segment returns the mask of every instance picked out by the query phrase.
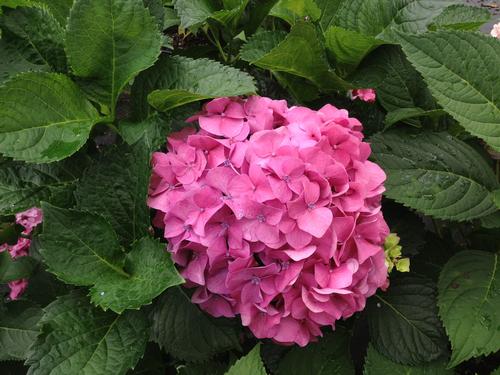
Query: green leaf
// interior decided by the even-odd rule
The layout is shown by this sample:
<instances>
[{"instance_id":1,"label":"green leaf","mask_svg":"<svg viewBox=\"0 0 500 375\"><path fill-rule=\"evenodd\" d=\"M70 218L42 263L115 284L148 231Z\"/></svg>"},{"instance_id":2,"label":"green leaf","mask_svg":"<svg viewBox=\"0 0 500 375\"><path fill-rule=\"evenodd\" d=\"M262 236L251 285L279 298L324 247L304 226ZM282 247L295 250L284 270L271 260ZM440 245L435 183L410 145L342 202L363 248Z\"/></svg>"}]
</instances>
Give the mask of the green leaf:
<instances>
[{"instance_id":1,"label":"green leaf","mask_svg":"<svg viewBox=\"0 0 500 375\"><path fill-rule=\"evenodd\" d=\"M170 125L168 121L158 116L154 116L139 122L123 121L120 123L119 128L120 134L126 143L130 145L133 145L142 139L148 150L152 151L158 149L161 145L165 143L166 136L169 131Z\"/></svg>"},{"instance_id":2,"label":"green leaf","mask_svg":"<svg viewBox=\"0 0 500 375\"><path fill-rule=\"evenodd\" d=\"M246 37L250 36L255 33L264 20L268 15L270 11L273 7L279 0L260 0L258 1L251 1L248 7L247 13L249 16L247 20L244 25L244 30Z\"/></svg>"},{"instance_id":3,"label":"green leaf","mask_svg":"<svg viewBox=\"0 0 500 375\"><path fill-rule=\"evenodd\" d=\"M42 334L31 348L27 362L30 367L28 374L33 375L49 374L56 375L78 374L87 375L121 375L126 373L129 368L134 367L144 352L148 338L148 322L146 317L141 311L128 311L122 315L118 315L95 308L90 305L87 298L78 293L72 293L59 298L44 309L45 313L41 321L42 329Z\"/></svg>"},{"instance_id":4,"label":"green leaf","mask_svg":"<svg viewBox=\"0 0 500 375\"><path fill-rule=\"evenodd\" d=\"M411 275L406 275L391 280L391 285L387 292L377 294L368 301L367 314L370 331L371 341L377 350L394 361L402 364L411 365L432 361L446 354L447 340L437 313L435 284L430 280L421 276Z\"/></svg>"},{"instance_id":5,"label":"green leaf","mask_svg":"<svg viewBox=\"0 0 500 375\"><path fill-rule=\"evenodd\" d=\"M320 88L329 89L344 87L345 83L329 69L329 65L326 59L325 52L314 26L310 23L298 22L292 27L291 31L284 40L269 52L255 60L250 61L250 63L264 69L268 69L272 71L290 73L290 74L305 78L313 82Z\"/></svg>"},{"instance_id":6,"label":"green leaf","mask_svg":"<svg viewBox=\"0 0 500 375\"><path fill-rule=\"evenodd\" d=\"M156 70L159 74L155 86L160 89L149 94L148 99L151 105L162 112L193 102L205 99L227 96L235 96L255 93L256 89L253 78L249 75L237 69L223 65L217 62L206 59L193 59L177 56L160 60L160 64Z\"/></svg>"},{"instance_id":7,"label":"green leaf","mask_svg":"<svg viewBox=\"0 0 500 375\"><path fill-rule=\"evenodd\" d=\"M34 6L35 0L0 0L0 6L12 8L21 7L25 7Z\"/></svg>"},{"instance_id":8,"label":"green leaf","mask_svg":"<svg viewBox=\"0 0 500 375\"><path fill-rule=\"evenodd\" d=\"M155 303L152 315L153 324L152 329L152 339L174 357L183 360L196 362L208 360L216 354L232 348L239 348L239 335L233 322L213 318L200 311L179 288L171 288L164 293Z\"/></svg>"},{"instance_id":9,"label":"green leaf","mask_svg":"<svg viewBox=\"0 0 500 375\"><path fill-rule=\"evenodd\" d=\"M36 0L36 2L42 4L47 7L58 21L61 26L65 27L72 7L75 0Z\"/></svg>"},{"instance_id":10,"label":"green leaf","mask_svg":"<svg viewBox=\"0 0 500 375\"><path fill-rule=\"evenodd\" d=\"M85 161L80 158L69 158L62 162L47 164L27 164L19 162L6 161L0 164L0 215L14 215L14 214L35 206L40 208L40 201L46 201L55 204L66 204L72 201L73 188L80 175L79 167L85 166Z\"/></svg>"},{"instance_id":11,"label":"green leaf","mask_svg":"<svg viewBox=\"0 0 500 375\"><path fill-rule=\"evenodd\" d=\"M393 46L386 46L379 48L367 57L362 63L356 72L349 78L356 87L363 88L375 88L377 91L377 99L388 112L392 112L401 108L421 108L425 110L431 110L436 108L435 102L430 92L419 73L412 67L399 47ZM411 125L421 125L418 120Z\"/></svg>"},{"instance_id":12,"label":"green leaf","mask_svg":"<svg viewBox=\"0 0 500 375\"><path fill-rule=\"evenodd\" d=\"M334 22L335 24L345 29L356 31L365 35L388 41L392 41L395 37L394 30L411 33L419 33L427 30L427 25L448 6L460 2L457 0L443 0L439 1L431 0L396 0L392 1L382 0L352 0L350 1L344 1L338 10Z\"/></svg>"},{"instance_id":13,"label":"green leaf","mask_svg":"<svg viewBox=\"0 0 500 375\"><path fill-rule=\"evenodd\" d=\"M444 267L440 275L438 285L439 293L438 297L439 313L451 342L452 346L452 355L450 360L449 367L453 367L470 358L497 352L500 348L500 318L497 310L500 305L500 281L498 277L498 255L481 251L463 251L453 256Z\"/></svg>"},{"instance_id":14,"label":"green leaf","mask_svg":"<svg viewBox=\"0 0 500 375\"><path fill-rule=\"evenodd\" d=\"M66 35L66 48L70 64L75 75L84 79L82 83L91 94L102 103L109 107L113 118L115 113L115 107L118 96L127 84L141 71L153 65L159 56L162 39L155 21L143 4L141 0L77 0L72 8Z\"/></svg>"},{"instance_id":15,"label":"green leaf","mask_svg":"<svg viewBox=\"0 0 500 375\"><path fill-rule=\"evenodd\" d=\"M240 58L245 61L249 62L256 61L268 53L286 38L287 33L283 31L275 31L265 30L257 33L248 39L248 42L243 45L240 51Z\"/></svg>"},{"instance_id":16,"label":"green leaf","mask_svg":"<svg viewBox=\"0 0 500 375\"><path fill-rule=\"evenodd\" d=\"M319 20L319 24L322 30L325 31L331 26L333 26L334 18L337 12L341 5L345 0L315 0L315 2L321 10L321 14Z\"/></svg>"},{"instance_id":17,"label":"green leaf","mask_svg":"<svg viewBox=\"0 0 500 375\"><path fill-rule=\"evenodd\" d=\"M2 311L0 315L0 361L13 359L18 360L24 360L29 347L32 345L39 333L39 329L37 328L37 324L42 315L42 309L31 303L24 301L13 301L6 304L6 311Z\"/></svg>"},{"instance_id":18,"label":"green leaf","mask_svg":"<svg viewBox=\"0 0 500 375\"><path fill-rule=\"evenodd\" d=\"M185 29L192 28L196 28L206 21L217 9L213 1L211 0L175 0L174 7L181 21L180 23L180 27Z\"/></svg>"},{"instance_id":19,"label":"green leaf","mask_svg":"<svg viewBox=\"0 0 500 375\"><path fill-rule=\"evenodd\" d=\"M11 257L8 251L0 252L0 283L4 283L29 277L36 265L36 263L34 259L28 256L25 256L14 259Z\"/></svg>"},{"instance_id":20,"label":"green leaf","mask_svg":"<svg viewBox=\"0 0 500 375\"><path fill-rule=\"evenodd\" d=\"M182 283L183 279L179 276L168 254L164 251L165 246L150 238L146 237L134 243L131 252L125 255L111 227L102 217L82 212L62 209L44 204L44 232L41 237L42 243L41 254L50 271L66 282L74 285L91 286L92 301L105 309L109 308L116 312L120 313L126 309L136 309L145 304L149 304L153 298L162 293L166 288ZM92 237L87 235L93 233Z\"/></svg>"},{"instance_id":21,"label":"green leaf","mask_svg":"<svg viewBox=\"0 0 500 375\"><path fill-rule=\"evenodd\" d=\"M417 108L400 108L392 111L388 113L385 120L387 128L399 122L406 122L412 124L409 120L420 117L433 117L435 118L441 116L446 115L446 112L440 109L430 110L424 110L421 108L415 107Z\"/></svg>"},{"instance_id":22,"label":"green leaf","mask_svg":"<svg viewBox=\"0 0 500 375\"><path fill-rule=\"evenodd\" d=\"M250 0L237 0L233 4L229 4L225 5L225 9L217 11L212 14L210 18L215 20L221 23L225 27L232 31L234 31L244 12Z\"/></svg>"},{"instance_id":23,"label":"green leaf","mask_svg":"<svg viewBox=\"0 0 500 375\"><path fill-rule=\"evenodd\" d=\"M308 18L314 21L318 20L321 15L321 11L313 0L279 0L276 5L272 8L269 14L276 17L280 18L292 25L301 20Z\"/></svg>"},{"instance_id":24,"label":"green leaf","mask_svg":"<svg viewBox=\"0 0 500 375\"><path fill-rule=\"evenodd\" d=\"M75 192L78 209L102 215L112 226L123 244L126 245L148 234L150 223L149 209L146 203L150 173L149 161L150 153L144 142L140 142L136 146L130 147L126 145L111 148L93 163L85 172Z\"/></svg>"},{"instance_id":25,"label":"green leaf","mask_svg":"<svg viewBox=\"0 0 500 375\"><path fill-rule=\"evenodd\" d=\"M164 16L163 29L165 30L171 27L180 25L180 20L177 15L174 9L166 7L164 9L165 14Z\"/></svg>"},{"instance_id":26,"label":"green leaf","mask_svg":"<svg viewBox=\"0 0 500 375\"><path fill-rule=\"evenodd\" d=\"M125 269L130 278L117 273L104 273L91 289L91 298L93 302L105 309L109 308L114 311L120 313L126 309L137 308L145 304L150 304L153 298L159 295L167 288L184 283L183 279L177 272L168 254L165 249L165 245L152 238L146 237L133 244L131 252L126 255Z\"/></svg>"},{"instance_id":27,"label":"green leaf","mask_svg":"<svg viewBox=\"0 0 500 375\"><path fill-rule=\"evenodd\" d=\"M98 215L59 208L42 202L42 207L44 218L40 252L50 271L67 283L84 286L92 285L105 275L111 273L116 273L126 277L130 276L123 269L126 254L120 246L117 237L110 224Z\"/></svg>"},{"instance_id":28,"label":"green leaf","mask_svg":"<svg viewBox=\"0 0 500 375\"><path fill-rule=\"evenodd\" d=\"M286 73L282 72L273 72L273 75L279 83L285 89L290 93L297 102L301 103L305 103L313 101L319 97L319 91L317 87L311 82L301 77Z\"/></svg>"},{"instance_id":29,"label":"green leaf","mask_svg":"<svg viewBox=\"0 0 500 375\"><path fill-rule=\"evenodd\" d=\"M92 127L99 119L98 113L90 103L86 101L78 87L68 78L62 75L50 73L25 73L14 78L0 88L0 153L18 160L40 163L57 161L70 156L85 144Z\"/></svg>"},{"instance_id":30,"label":"green leaf","mask_svg":"<svg viewBox=\"0 0 500 375\"><path fill-rule=\"evenodd\" d=\"M177 367L177 374L180 375L223 375L227 369L227 365L213 360L209 362L199 363L190 363L183 365Z\"/></svg>"},{"instance_id":31,"label":"green leaf","mask_svg":"<svg viewBox=\"0 0 500 375\"><path fill-rule=\"evenodd\" d=\"M451 29L473 31L477 30L491 19L491 14L487 9L474 6L470 6L459 4L446 7L442 13L435 18L429 28L434 30L437 29Z\"/></svg>"},{"instance_id":32,"label":"green leaf","mask_svg":"<svg viewBox=\"0 0 500 375\"><path fill-rule=\"evenodd\" d=\"M260 344L257 344L248 354L236 361L236 362L224 375L239 375L243 374L248 375L265 375L267 374L260 356Z\"/></svg>"},{"instance_id":33,"label":"green leaf","mask_svg":"<svg viewBox=\"0 0 500 375\"><path fill-rule=\"evenodd\" d=\"M325 41L327 50L331 53L336 62L336 67L342 69L348 68L352 69L356 67L367 54L384 42L378 40L371 36L367 36L357 32L341 28L342 27L332 26L325 33Z\"/></svg>"},{"instance_id":34,"label":"green leaf","mask_svg":"<svg viewBox=\"0 0 500 375\"><path fill-rule=\"evenodd\" d=\"M450 370L446 370L446 364L442 361L433 362L428 364L417 366L408 366L399 364L392 361L380 354L370 345L368 348L367 356L365 362L363 375L381 375L394 374L417 375L453 375L454 372Z\"/></svg>"},{"instance_id":35,"label":"green leaf","mask_svg":"<svg viewBox=\"0 0 500 375\"><path fill-rule=\"evenodd\" d=\"M3 30L2 35L2 39L11 46L15 48L25 59L34 64L44 65L52 67L56 71L62 72L66 71L66 58L64 50L64 30L54 17L46 9L32 8L20 8L5 12L0 22Z\"/></svg>"},{"instance_id":36,"label":"green leaf","mask_svg":"<svg viewBox=\"0 0 500 375\"><path fill-rule=\"evenodd\" d=\"M494 149L500 151L500 83L497 72L500 65L500 40L476 33L471 33L460 31L442 31L417 35L398 34L405 53L410 61L423 76L437 102L465 128L465 130L487 142Z\"/></svg>"},{"instance_id":37,"label":"green leaf","mask_svg":"<svg viewBox=\"0 0 500 375\"><path fill-rule=\"evenodd\" d=\"M374 159L388 173L388 179L385 184L386 190L386 196L422 213L439 218L459 221L469 220L490 214L496 210L490 192L499 188L494 173L482 157L470 146L446 133L431 133L425 132L417 135L409 134L399 130L376 135L371 138Z\"/></svg>"},{"instance_id":38,"label":"green leaf","mask_svg":"<svg viewBox=\"0 0 500 375\"><path fill-rule=\"evenodd\" d=\"M34 64L28 60L13 46L8 44L4 39L0 39L0 60L2 61L2 65L0 67L0 84L1 84L18 74L23 72L38 71L44 71L50 69L45 65Z\"/></svg>"},{"instance_id":39,"label":"green leaf","mask_svg":"<svg viewBox=\"0 0 500 375\"><path fill-rule=\"evenodd\" d=\"M279 374L288 375L300 375L304 374L315 375L354 375L354 369L349 352L349 337L346 331L338 326L335 331L326 335L320 339L318 343L312 343L303 348L295 346L284 356L279 365Z\"/></svg>"}]
</instances>

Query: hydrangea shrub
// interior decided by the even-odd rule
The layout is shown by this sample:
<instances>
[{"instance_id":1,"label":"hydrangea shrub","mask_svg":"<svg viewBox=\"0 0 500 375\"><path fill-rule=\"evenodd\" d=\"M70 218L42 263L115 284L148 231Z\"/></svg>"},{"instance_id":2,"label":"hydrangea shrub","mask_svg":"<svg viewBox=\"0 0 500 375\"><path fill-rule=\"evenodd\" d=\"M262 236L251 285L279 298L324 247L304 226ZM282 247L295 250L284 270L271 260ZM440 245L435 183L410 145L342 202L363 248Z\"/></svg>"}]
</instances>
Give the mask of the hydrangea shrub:
<instances>
[{"instance_id":1,"label":"hydrangea shrub","mask_svg":"<svg viewBox=\"0 0 500 375\"><path fill-rule=\"evenodd\" d=\"M195 374L301 374L497 374L500 333L498 258L500 238L500 47L498 10L490 4L482 7L459 1L327 0L106 0L0 0L0 374Z\"/></svg>"}]
</instances>

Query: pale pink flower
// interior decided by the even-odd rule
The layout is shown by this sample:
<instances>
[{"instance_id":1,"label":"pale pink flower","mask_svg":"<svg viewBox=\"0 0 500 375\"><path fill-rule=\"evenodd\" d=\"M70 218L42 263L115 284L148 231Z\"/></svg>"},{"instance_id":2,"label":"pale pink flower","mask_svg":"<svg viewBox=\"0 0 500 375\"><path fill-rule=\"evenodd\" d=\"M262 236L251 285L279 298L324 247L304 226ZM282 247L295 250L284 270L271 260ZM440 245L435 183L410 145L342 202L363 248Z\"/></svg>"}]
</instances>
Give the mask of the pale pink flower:
<instances>
[{"instance_id":1,"label":"pale pink flower","mask_svg":"<svg viewBox=\"0 0 500 375\"><path fill-rule=\"evenodd\" d=\"M30 234L35 227L41 223L43 219L43 215L41 209L37 208L36 206L25 211L16 214L16 223L22 225L25 229L24 234Z\"/></svg>"},{"instance_id":2,"label":"pale pink flower","mask_svg":"<svg viewBox=\"0 0 500 375\"><path fill-rule=\"evenodd\" d=\"M351 99L353 100L358 98L363 101L371 103L375 102L376 98L376 93L374 89L355 89L350 92Z\"/></svg>"},{"instance_id":3,"label":"pale pink flower","mask_svg":"<svg viewBox=\"0 0 500 375\"><path fill-rule=\"evenodd\" d=\"M500 39L500 22L498 23L493 25L492 30L491 28L490 34L492 37Z\"/></svg>"}]
</instances>

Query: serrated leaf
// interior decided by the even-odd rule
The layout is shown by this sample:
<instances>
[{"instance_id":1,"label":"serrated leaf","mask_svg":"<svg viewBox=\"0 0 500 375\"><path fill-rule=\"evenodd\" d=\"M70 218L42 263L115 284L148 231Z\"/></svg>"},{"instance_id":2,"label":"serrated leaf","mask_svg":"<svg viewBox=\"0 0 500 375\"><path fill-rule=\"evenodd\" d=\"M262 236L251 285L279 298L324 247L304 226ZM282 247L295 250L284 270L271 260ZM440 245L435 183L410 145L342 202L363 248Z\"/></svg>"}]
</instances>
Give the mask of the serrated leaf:
<instances>
[{"instance_id":1,"label":"serrated leaf","mask_svg":"<svg viewBox=\"0 0 500 375\"><path fill-rule=\"evenodd\" d=\"M3 15L0 22L3 30L2 35L2 39L11 46L15 48L25 59L34 64L45 65L51 67L56 71L63 72L66 70L66 58L64 50L64 30L54 17L46 9L34 7L35 8L22 8L10 10Z\"/></svg>"},{"instance_id":2,"label":"serrated leaf","mask_svg":"<svg viewBox=\"0 0 500 375\"><path fill-rule=\"evenodd\" d=\"M321 14L318 21L320 26L323 31L326 31L329 27L333 25L334 19L335 16L343 1L347 0L315 0L315 2L321 10Z\"/></svg>"},{"instance_id":3,"label":"serrated leaf","mask_svg":"<svg viewBox=\"0 0 500 375\"><path fill-rule=\"evenodd\" d=\"M36 2L45 5L51 12L61 25L61 26L65 27L70 13L71 7L73 6L74 0L36 0Z\"/></svg>"},{"instance_id":4,"label":"serrated leaf","mask_svg":"<svg viewBox=\"0 0 500 375\"><path fill-rule=\"evenodd\" d=\"M233 325L225 320L212 318L199 310L179 288L169 288L156 302L151 316L153 321L152 332L152 339L174 357L183 360L197 362L207 360L216 354L234 348L239 348L239 341L238 332Z\"/></svg>"},{"instance_id":5,"label":"serrated leaf","mask_svg":"<svg viewBox=\"0 0 500 375\"><path fill-rule=\"evenodd\" d=\"M461 4L457 4L445 8L442 13L435 17L432 23L429 27L431 29L450 29L474 31L480 28L484 24L488 22L491 18L491 14L487 9L474 6L469 6Z\"/></svg>"},{"instance_id":6,"label":"serrated leaf","mask_svg":"<svg viewBox=\"0 0 500 375\"><path fill-rule=\"evenodd\" d=\"M124 245L128 244L146 235L150 226L149 209L146 204L150 171L149 163L150 155L149 148L142 142L132 147L125 145L111 148L98 159L85 171L75 192L78 210L93 212L101 215L110 223Z\"/></svg>"},{"instance_id":7,"label":"serrated leaf","mask_svg":"<svg viewBox=\"0 0 500 375\"><path fill-rule=\"evenodd\" d=\"M398 363L409 365L414 365L432 361L446 354L447 346L447 340L437 313L435 284L430 280L421 276L411 275L406 275L391 280L391 285L387 292L377 294L368 301L367 313L370 331L371 342L378 351Z\"/></svg>"},{"instance_id":8,"label":"serrated leaf","mask_svg":"<svg viewBox=\"0 0 500 375\"><path fill-rule=\"evenodd\" d=\"M82 83L87 90L94 97L110 108L112 118L114 117L116 104L118 96L131 79L135 77L139 72L153 65L159 56L162 39L155 22L148 10L144 6L141 0L77 0L72 8L66 34L66 50L68 54L68 59L75 75L84 79Z\"/></svg>"},{"instance_id":9,"label":"serrated leaf","mask_svg":"<svg viewBox=\"0 0 500 375\"><path fill-rule=\"evenodd\" d=\"M425 110L431 110L436 108L435 102L430 92L419 73L412 67L399 47L393 46L384 46L371 53L361 64L355 73L350 77L350 81L357 87L366 88L375 88L377 92L377 99L388 112L392 112L401 108L421 108ZM411 125L420 125L420 121L414 121Z\"/></svg>"},{"instance_id":10,"label":"serrated leaf","mask_svg":"<svg viewBox=\"0 0 500 375\"><path fill-rule=\"evenodd\" d=\"M158 69L162 72L156 86L161 89L152 92L148 97L149 102L152 106L161 111L167 111L185 104L205 99L227 96L234 96L255 93L256 89L253 79L250 75L232 67L225 66L217 62L206 59L194 59L178 56L174 56L161 60Z\"/></svg>"},{"instance_id":11,"label":"serrated leaf","mask_svg":"<svg viewBox=\"0 0 500 375\"><path fill-rule=\"evenodd\" d=\"M169 256L165 251L165 246L150 238L146 237L134 243L128 255L124 253L112 228L101 216L79 211L61 209L43 203L44 227L40 252L50 271L67 283L84 286L91 286L92 301L104 308L120 313L126 309L137 309L141 306L150 302L168 287L182 283L183 279L179 276Z\"/></svg>"},{"instance_id":12,"label":"serrated leaf","mask_svg":"<svg viewBox=\"0 0 500 375\"><path fill-rule=\"evenodd\" d=\"M125 374L127 370L135 365L143 354L148 340L148 324L146 316L141 311L128 311L122 315L118 315L95 308L90 305L87 298L78 293L72 293L59 298L44 309L45 313L41 321L42 329L42 334L31 348L27 362L30 367L28 374L33 375L51 374L56 375L78 374L87 375L118 375Z\"/></svg>"},{"instance_id":13,"label":"serrated leaf","mask_svg":"<svg viewBox=\"0 0 500 375\"><path fill-rule=\"evenodd\" d=\"M497 72L500 65L500 40L476 33L471 33L460 31L441 31L418 35L409 35L400 33L398 37L405 53L410 61L423 76L437 102L464 127L466 131L484 140L495 150L500 150L500 83Z\"/></svg>"},{"instance_id":14,"label":"serrated leaf","mask_svg":"<svg viewBox=\"0 0 500 375\"><path fill-rule=\"evenodd\" d=\"M386 128L391 126L399 122L406 122L412 124L409 120L416 118L423 117L431 117L436 118L442 116L446 114L446 112L440 109L429 110L425 110L416 106L415 108L400 108L395 110L388 113L385 119Z\"/></svg>"},{"instance_id":15,"label":"serrated leaf","mask_svg":"<svg viewBox=\"0 0 500 375\"><path fill-rule=\"evenodd\" d=\"M122 121L119 125L120 134L126 143L130 145L133 145L142 139L147 148L151 151L157 149L164 143L170 127L169 121L158 116L153 116L140 122Z\"/></svg>"},{"instance_id":16,"label":"serrated leaf","mask_svg":"<svg viewBox=\"0 0 500 375\"><path fill-rule=\"evenodd\" d=\"M255 33L264 20L268 15L273 6L279 1L277 0L260 0L259 2L251 1L248 7L247 13L249 16L244 25L244 30L246 37L250 36Z\"/></svg>"},{"instance_id":17,"label":"serrated leaf","mask_svg":"<svg viewBox=\"0 0 500 375\"><path fill-rule=\"evenodd\" d=\"M448 6L458 3L460 1L454 0L443 0L439 1L431 0L396 0L392 1L382 0L352 0L343 2L336 14L334 22L336 25L346 29L356 31L362 34L376 37L383 40L390 41L394 40L394 30L411 33L419 33L427 30L427 25Z\"/></svg>"},{"instance_id":18,"label":"serrated leaf","mask_svg":"<svg viewBox=\"0 0 500 375\"><path fill-rule=\"evenodd\" d=\"M8 251L0 252L0 283L6 283L12 281L29 277L36 265L36 263L34 259L28 256L25 256L14 259L11 257Z\"/></svg>"},{"instance_id":19,"label":"serrated leaf","mask_svg":"<svg viewBox=\"0 0 500 375\"><path fill-rule=\"evenodd\" d=\"M249 375L267 375L262 360L260 356L260 344L257 344L248 354L241 358L236 361L229 369L224 375L238 375L242 374Z\"/></svg>"},{"instance_id":20,"label":"serrated leaf","mask_svg":"<svg viewBox=\"0 0 500 375\"><path fill-rule=\"evenodd\" d=\"M394 374L417 375L453 375L454 372L450 370L446 370L446 365L444 361L440 361L418 366L412 366L402 365L392 361L379 353L370 345L368 349L364 367L363 375L381 375Z\"/></svg>"},{"instance_id":21,"label":"serrated leaf","mask_svg":"<svg viewBox=\"0 0 500 375\"><path fill-rule=\"evenodd\" d=\"M283 31L275 31L265 30L257 33L248 39L248 42L243 45L240 51L240 58L245 61L249 62L256 61L267 54L269 52L285 39L287 33Z\"/></svg>"},{"instance_id":22,"label":"serrated leaf","mask_svg":"<svg viewBox=\"0 0 500 375\"><path fill-rule=\"evenodd\" d=\"M470 146L446 133L433 133L409 134L403 131L395 130L381 134L377 134L371 138L374 159L385 171L388 175L388 179L385 184L386 190L385 195L390 198L422 213L439 218L459 221L472 219L488 215L495 211L491 191L499 188L493 172L481 155Z\"/></svg>"},{"instance_id":23,"label":"serrated leaf","mask_svg":"<svg viewBox=\"0 0 500 375\"><path fill-rule=\"evenodd\" d=\"M0 317L0 361L12 359L19 360L24 360L29 347L32 345L39 333L39 329L37 328L37 324L42 315L42 309L32 303L24 301L12 301L6 305L6 310L1 312Z\"/></svg>"},{"instance_id":24,"label":"serrated leaf","mask_svg":"<svg viewBox=\"0 0 500 375\"><path fill-rule=\"evenodd\" d=\"M278 373L281 375L300 375L304 374L315 375L354 375L354 369L349 352L349 338L347 332L339 326L335 331L320 339L318 343L313 343L309 344L304 348L294 347L284 356L279 365L279 369Z\"/></svg>"},{"instance_id":25,"label":"serrated leaf","mask_svg":"<svg viewBox=\"0 0 500 375\"><path fill-rule=\"evenodd\" d=\"M235 30L250 0L238 0L232 2L224 1L224 9L215 12L211 14L210 18L217 21L230 30L233 31Z\"/></svg>"},{"instance_id":26,"label":"serrated leaf","mask_svg":"<svg viewBox=\"0 0 500 375\"><path fill-rule=\"evenodd\" d=\"M305 78L313 82L319 87L326 89L332 89L340 87L344 87L345 83L330 70L326 58L324 49L321 43L314 25L303 22L297 22L292 28L290 32L285 39L269 52L255 60L250 61L250 63L264 69L268 69L272 71L283 72Z\"/></svg>"},{"instance_id":27,"label":"serrated leaf","mask_svg":"<svg viewBox=\"0 0 500 375\"><path fill-rule=\"evenodd\" d=\"M125 270L131 277L126 277L117 273L104 273L91 289L91 301L105 309L109 308L114 311L120 313L126 309L138 308L143 305L151 303L152 299L159 295L167 288L184 283L183 279L177 272L168 254L165 249L165 245L149 237L145 237L133 244L132 249L127 255L125 262Z\"/></svg>"},{"instance_id":28,"label":"serrated leaf","mask_svg":"<svg viewBox=\"0 0 500 375\"><path fill-rule=\"evenodd\" d=\"M50 202L62 202L71 201L71 197L74 184L78 177L75 170L69 170L69 161L72 159L68 159L68 162L63 162L47 164L29 164L8 161L0 164L0 214L5 215L11 215L35 206L39 207L42 200Z\"/></svg>"},{"instance_id":29,"label":"serrated leaf","mask_svg":"<svg viewBox=\"0 0 500 375\"><path fill-rule=\"evenodd\" d=\"M327 49L331 54L335 60L337 68L344 69L354 69L368 53L383 43L383 42L373 37L362 34L355 31L345 29L334 25L325 31L325 45Z\"/></svg>"},{"instance_id":30,"label":"serrated leaf","mask_svg":"<svg viewBox=\"0 0 500 375\"><path fill-rule=\"evenodd\" d=\"M75 84L66 76L50 73L24 73L7 82L4 86L0 87L0 153L18 160L23 160L28 162L45 163L60 160L73 154L85 143L94 124L99 121L99 115L93 106L88 102Z\"/></svg>"},{"instance_id":31,"label":"serrated leaf","mask_svg":"<svg viewBox=\"0 0 500 375\"><path fill-rule=\"evenodd\" d=\"M174 7L180 19L180 27L186 29L194 27L195 28L199 26L209 18L217 9L213 1L211 0L175 0Z\"/></svg>"},{"instance_id":32,"label":"serrated leaf","mask_svg":"<svg viewBox=\"0 0 500 375\"><path fill-rule=\"evenodd\" d=\"M487 355L500 349L500 320L497 309L500 305L500 282L498 276L498 254L479 251L464 251L455 255L450 259L441 272L438 284L439 293L438 297L439 313L451 342L452 346L452 355L450 360L449 367L453 367L470 358L482 355Z\"/></svg>"},{"instance_id":33,"label":"serrated leaf","mask_svg":"<svg viewBox=\"0 0 500 375\"><path fill-rule=\"evenodd\" d=\"M314 0L279 0L274 6L271 10L269 14L272 16L280 18L293 25L297 22L307 18L315 21L319 19L321 15L321 11L316 4Z\"/></svg>"},{"instance_id":34,"label":"serrated leaf","mask_svg":"<svg viewBox=\"0 0 500 375\"><path fill-rule=\"evenodd\" d=\"M26 59L15 47L8 44L4 39L0 39L0 60L2 61L2 65L0 67L0 84L1 84L20 73L24 72L37 71L45 71L49 69L49 67L45 65L34 64Z\"/></svg>"}]
</instances>

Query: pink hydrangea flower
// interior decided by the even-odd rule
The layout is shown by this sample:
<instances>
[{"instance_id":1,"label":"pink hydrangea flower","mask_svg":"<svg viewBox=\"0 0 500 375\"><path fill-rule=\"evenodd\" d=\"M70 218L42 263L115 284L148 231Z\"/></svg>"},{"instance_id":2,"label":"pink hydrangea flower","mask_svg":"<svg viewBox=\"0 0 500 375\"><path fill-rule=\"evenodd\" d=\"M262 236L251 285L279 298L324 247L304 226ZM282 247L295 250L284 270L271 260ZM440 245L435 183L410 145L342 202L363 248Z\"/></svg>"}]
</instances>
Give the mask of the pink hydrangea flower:
<instances>
[{"instance_id":1,"label":"pink hydrangea flower","mask_svg":"<svg viewBox=\"0 0 500 375\"><path fill-rule=\"evenodd\" d=\"M371 103L375 102L376 98L376 93L374 89L355 89L350 92L350 96L352 100L354 100L358 98L363 101Z\"/></svg>"},{"instance_id":2,"label":"pink hydrangea flower","mask_svg":"<svg viewBox=\"0 0 500 375\"><path fill-rule=\"evenodd\" d=\"M19 299L26 289L28 285L28 281L25 279L19 279L21 280L16 280L8 283L10 290L9 297L11 300L15 300Z\"/></svg>"},{"instance_id":3,"label":"pink hydrangea flower","mask_svg":"<svg viewBox=\"0 0 500 375\"><path fill-rule=\"evenodd\" d=\"M500 39L500 22L498 23L493 25L492 30L491 28L490 34L492 37Z\"/></svg>"},{"instance_id":4,"label":"pink hydrangea flower","mask_svg":"<svg viewBox=\"0 0 500 375\"><path fill-rule=\"evenodd\" d=\"M337 320L347 318L365 307L366 299L388 283L383 244L389 231L381 212L381 197L386 176L379 166L367 160L371 152L369 144L363 142L362 125L345 111L328 104L317 111L302 107L288 107L286 102L253 96L249 98L221 98L208 102L201 113L192 116L188 121L199 124L200 130L189 128L168 137L168 151L154 153L152 160L153 170L149 192L149 205L157 210L153 225L163 229L173 259L186 281L186 287L195 289L191 300L208 313L217 317L239 317L257 338L269 338L279 343L305 345L321 336L321 327L328 326L334 327ZM358 90L357 96L364 100L374 100L374 90Z\"/></svg>"},{"instance_id":5,"label":"pink hydrangea flower","mask_svg":"<svg viewBox=\"0 0 500 375\"><path fill-rule=\"evenodd\" d=\"M34 207L24 211L16 214L16 223L22 225L25 229L24 234L30 234L34 228L42 222L43 219L42 210L36 207Z\"/></svg>"}]
</instances>

